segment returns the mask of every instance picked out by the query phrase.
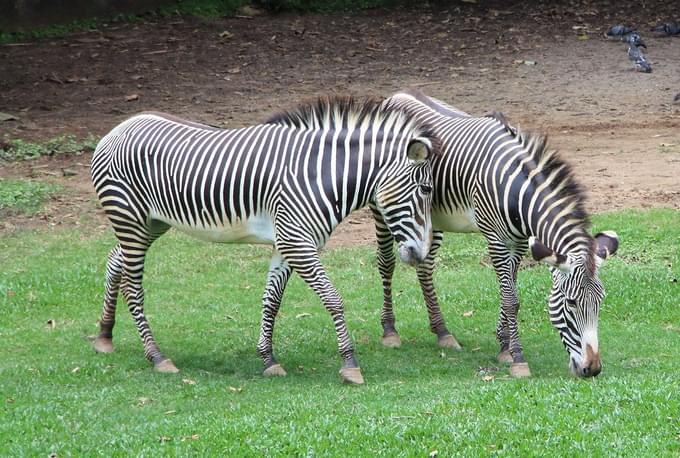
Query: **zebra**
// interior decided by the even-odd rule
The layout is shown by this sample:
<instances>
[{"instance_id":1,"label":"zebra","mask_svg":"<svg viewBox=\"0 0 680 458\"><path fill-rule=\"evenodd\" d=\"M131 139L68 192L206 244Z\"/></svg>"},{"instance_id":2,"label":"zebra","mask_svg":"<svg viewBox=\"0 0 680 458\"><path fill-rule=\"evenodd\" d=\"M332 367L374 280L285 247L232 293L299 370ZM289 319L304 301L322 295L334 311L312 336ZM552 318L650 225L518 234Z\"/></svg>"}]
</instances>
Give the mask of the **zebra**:
<instances>
[{"instance_id":1,"label":"zebra","mask_svg":"<svg viewBox=\"0 0 680 458\"><path fill-rule=\"evenodd\" d=\"M336 226L353 211L370 203L380 212L399 247L400 259L414 265L426 258L431 241L431 202L432 182L430 158L438 153L438 142L427 125L408 112L373 99L357 99L349 97L324 97L277 115L280 119L303 116L314 121L304 128L265 124L230 130L203 125L158 112L142 113L126 120L101 139L94 153L91 169L93 183L100 202L111 223L118 242L109 254L106 272L104 306L94 347L97 352L113 352L112 336L118 292L122 291L143 342L145 356L158 372L179 372L176 366L159 349L143 311L144 292L142 282L145 256L151 244L171 227L203 240L222 243L252 243L273 245L273 252L264 290L261 327L257 350L264 364L263 376L279 376L287 373L274 357L272 341L276 316L288 278L294 270L315 291L333 320L343 364L339 374L344 382L360 384L364 381L346 325L342 299L326 274L318 253Z\"/></svg>"},{"instance_id":2,"label":"zebra","mask_svg":"<svg viewBox=\"0 0 680 458\"><path fill-rule=\"evenodd\" d=\"M427 257L417 268L417 274L427 306L431 331L437 335L439 346L460 349L458 341L447 328L440 310L432 279L436 254L442 243L444 232L479 232L484 235L500 289L501 305L496 335L500 345L498 362L509 363L512 376L522 377L531 375L520 341L517 318L519 307L516 284L520 260L529 249L535 260L548 264L553 278L548 302L550 319L570 356L569 365L572 373L580 377L597 376L601 370L597 333L599 309L605 294L597 273L604 260L616 252L619 242L615 231L605 231L592 236L588 234L589 218L584 208L584 189L575 181L571 168L554 151L548 150L545 136L526 134L510 126L500 112L483 117L473 117L441 101L412 90L398 93L387 99L387 103L409 110L431 125L441 141L442 154L432 160L432 169L435 188L433 198L433 241ZM391 291L394 266L393 239L378 209L373 208L378 244L378 265L383 284L384 300L381 315L383 331L382 344L397 348L401 342L395 326Z\"/></svg>"}]
</instances>

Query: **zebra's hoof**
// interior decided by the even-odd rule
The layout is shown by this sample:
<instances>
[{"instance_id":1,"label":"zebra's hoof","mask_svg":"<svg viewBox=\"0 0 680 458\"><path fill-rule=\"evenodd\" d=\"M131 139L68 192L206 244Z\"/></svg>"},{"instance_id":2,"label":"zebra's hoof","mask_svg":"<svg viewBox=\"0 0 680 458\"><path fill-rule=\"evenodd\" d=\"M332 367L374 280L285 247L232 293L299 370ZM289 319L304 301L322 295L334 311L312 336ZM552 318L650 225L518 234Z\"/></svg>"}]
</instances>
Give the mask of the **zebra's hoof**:
<instances>
[{"instance_id":1,"label":"zebra's hoof","mask_svg":"<svg viewBox=\"0 0 680 458\"><path fill-rule=\"evenodd\" d=\"M360 368L342 368L340 371L340 375L343 382L344 383L360 385L364 384L364 379L361 373Z\"/></svg>"},{"instance_id":2,"label":"zebra's hoof","mask_svg":"<svg viewBox=\"0 0 680 458\"><path fill-rule=\"evenodd\" d=\"M528 363L524 362L522 363L511 363L510 368L510 376L517 378L524 378L531 377L531 372Z\"/></svg>"},{"instance_id":3,"label":"zebra's hoof","mask_svg":"<svg viewBox=\"0 0 680 458\"><path fill-rule=\"evenodd\" d=\"M110 338L97 337L93 343L93 347L96 352L105 353L112 353L114 350L112 339Z\"/></svg>"},{"instance_id":4,"label":"zebra's hoof","mask_svg":"<svg viewBox=\"0 0 680 458\"><path fill-rule=\"evenodd\" d=\"M265 377L269 377L286 376L287 374L283 367L279 364L273 364L265 369L263 372L263 376Z\"/></svg>"},{"instance_id":5,"label":"zebra's hoof","mask_svg":"<svg viewBox=\"0 0 680 458\"><path fill-rule=\"evenodd\" d=\"M401 346L401 342L400 337L397 333L389 333L391 334L384 335L381 340L382 345L389 348L397 348Z\"/></svg>"},{"instance_id":6,"label":"zebra's hoof","mask_svg":"<svg viewBox=\"0 0 680 458\"><path fill-rule=\"evenodd\" d=\"M499 352L496 358L499 363L512 363L513 359L511 355L509 350L506 350Z\"/></svg>"},{"instance_id":7,"label":"zebra's hoof","mask_svg":"<svg viewBox=\"0 0 680 458\"><path fill-rule=\"evenodd\" d=\"M448 334L438 337L437 345L441 348L449 348L459 351L463 350L461 346L453 335Z\"/></svg>"},{"instance_id":8,"label":"zebra's hoof","mask_svg":"<svg viewBox=\"0 0 680 458\"><path fill-rule=\"evenodd\" d=\"M179 370L170 359L166 359L154 365L154 371L161 373L179 373Z\"/></svg>"}]
</instances>

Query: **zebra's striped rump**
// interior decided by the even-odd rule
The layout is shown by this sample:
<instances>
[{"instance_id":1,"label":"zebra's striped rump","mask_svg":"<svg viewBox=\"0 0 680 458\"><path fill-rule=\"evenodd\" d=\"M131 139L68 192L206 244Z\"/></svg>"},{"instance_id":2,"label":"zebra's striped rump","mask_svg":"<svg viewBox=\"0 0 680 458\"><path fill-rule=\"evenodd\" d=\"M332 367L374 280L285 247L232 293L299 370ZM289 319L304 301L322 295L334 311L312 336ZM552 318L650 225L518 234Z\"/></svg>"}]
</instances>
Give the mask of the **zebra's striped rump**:
<instances>
[{"instance_id":1,"label":"zebra's striped rump","mask_svg":"<svg viewBox=\"0 0 680 458\"><path fill-rule=\"evenodd\" d=\"M118 290L122 291L138 327L146 355L158 371L173 372L178 369L159 350L143 311L144 292L142 285L145 255L154 240L173 227L203 240L226 243L260 243L273 245L273 255L263 296L262 326L257 348L265 366L265 376L286 374L273 356L273 328L285 286L293 270L317 293L333 320L343 363L341 375L346 382L363 383L345 321L343 302L324 271L318 253L336 227L349 213L371 203L385 216L401 246L403 261L415 263L426 257L432 236L430 215L432 182L430 158L439 144L424 124L402 109L386 108L374 101L326 98L297 108L295 113L316 113L308 125L264 124L230 130L203 125L160 113L143 113L122 122L100 141L92 158L92 177L95 189L118 239L107 264L106 290L100 333L94 348L103 352L113 351L112 338Z\"/></svg>"}]
</instances>

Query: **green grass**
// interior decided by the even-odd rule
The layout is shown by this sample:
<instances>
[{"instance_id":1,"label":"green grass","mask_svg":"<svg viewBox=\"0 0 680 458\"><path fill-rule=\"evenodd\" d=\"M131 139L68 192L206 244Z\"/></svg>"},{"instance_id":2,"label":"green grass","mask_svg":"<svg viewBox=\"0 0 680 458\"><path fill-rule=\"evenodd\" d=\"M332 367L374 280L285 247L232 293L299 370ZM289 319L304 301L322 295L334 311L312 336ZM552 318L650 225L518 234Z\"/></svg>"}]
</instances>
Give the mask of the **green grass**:
<instances>
[{"instance_id":1,"label":"green grass","mask_svg":"<svg viewBox=\"0 0 680 458\"><path fill-rule=\"evenodd\" d=\"M56 185L37 181L0 179L0 217L9 215L22 214L31 215L37 212L42 206L45 200L60 188Z\"/></svg>"},{"instance_id":2,"label":"green grass","mask_svg":"<svg viewBox=\"0 0 680 458\"><path fill-rule=\"evenodd\" d=\"M0 160L11 161L29 160L38 158L45 155L66 154L81 154L85 152L92 152L95 148L98 142L98 138L91 136L78 140L74 135L60 135L44 142L32 142L19 139L6 140L0 143Z\"/></svg>"},{"instance_id":3,"label":"green grass","mask_svg":"<svg viewBox=\"0 0 680 458\"><path fill-rule=\"evenodd\" d=\"M127 309L121 304L115 333L115 354L94 354L86 338L96 333L102 299L105 258L114 238L73 231L19 233L0 240L0 455L117 456L426 456L436 449L440 456L677 456L680 452L680 318L680 212L668 210L608 214L595 218L595 230L614 229L621 237L620 251L600 272L608 293L601 312L600 339L604 370L597 379L581 380L569 376L566 353L544 312L550 281L548 271L540 266L520 271L522 339L534 376L525 380L508 379L506 367L492 373L495 379L485 382L478 369L496 366L494 332L498 308L497 288L493 272L479 263L485 248L480 236L448 235L436 279L448 324L465 347L462 352L440 351L427 328L427 320L413 270L400 265L395 276L397 319L403 342L401 349L384 349L379 342L380 284L371 248L332 250L322 256L328 272L346 301L346 316L366 380L364 387L341 386L337 373L340 365L332 322L312 292L295 276L286 291L276 330L275 349L289 376L275 380L260 377L261 363L255 352L260 318L259 306L270 250L261 247L208 245L171 232L159 240L149 253L145 280L147 313L161 348L183 370L179 375L155 374L143 356L141 344Z\"/></svg>"}]
</instances>

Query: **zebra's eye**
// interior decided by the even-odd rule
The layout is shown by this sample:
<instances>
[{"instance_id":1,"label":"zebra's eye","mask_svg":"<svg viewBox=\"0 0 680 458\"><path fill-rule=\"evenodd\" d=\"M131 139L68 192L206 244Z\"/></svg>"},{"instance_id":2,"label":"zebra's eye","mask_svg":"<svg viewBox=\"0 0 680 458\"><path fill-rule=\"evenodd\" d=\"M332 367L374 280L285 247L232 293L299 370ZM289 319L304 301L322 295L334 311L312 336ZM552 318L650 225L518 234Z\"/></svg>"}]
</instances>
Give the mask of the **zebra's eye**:
<instances>
[{"instance_id":1,"label":"zebra's eye","mask_svg":"<svg viewBox=\"0 0 680 458\"><path fill-rule=\"evenodd\" d=\"M432 191L432 187L428 185L421 184L420 186L419 184L420 190L423 194L430 194Z\"/></svg>"},{"instance_id":2,"label":"zebra's eye","mask_svg":"<svg viewBox=\"0 0 680 458\"><path fill-rule=\"evenodd\" d=\"M572 309L576 308L577 304L576 300L575 299L571 299L567 298L565 300L566 305L570 308Z\"/></svg>"}]
</instances>

